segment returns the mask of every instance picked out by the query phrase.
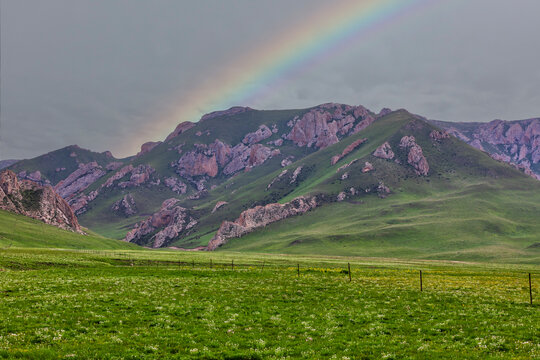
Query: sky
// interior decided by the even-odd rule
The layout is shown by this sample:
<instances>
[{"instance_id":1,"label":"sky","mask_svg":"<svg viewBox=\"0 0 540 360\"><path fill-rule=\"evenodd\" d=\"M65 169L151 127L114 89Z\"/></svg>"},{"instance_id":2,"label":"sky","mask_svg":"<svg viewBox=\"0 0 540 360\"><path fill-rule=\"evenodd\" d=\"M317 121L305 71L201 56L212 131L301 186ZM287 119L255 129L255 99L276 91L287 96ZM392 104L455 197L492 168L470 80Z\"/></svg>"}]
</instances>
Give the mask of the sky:
<instances>
[{"instance_id":1,"label":"sky","mask_svg":"<svg viewBox=\"0 0 540 360\"><path fill-rule=\"evenodd\" d=\"M326 37L345 23L339 11L356 8L359 3L378 4L373 0L157 0L150 1L136 0L0 0L0 160L30 158L72 144L100 152L110 150L117 157L135 155L143 142L162 140L182 121L196 121L205 113L238 105L262 109L305 108L328 102L363 105L377 113L382 107L403 108L431 119L451 121L489 121L495 119L511 120L540 117L540 21L540 0L399 0L412 3L396 13L384 13L376 19L358 17L359 29ZM303 43L314 43L315 51L303 50Z\"/></svg>"}]
</instances>

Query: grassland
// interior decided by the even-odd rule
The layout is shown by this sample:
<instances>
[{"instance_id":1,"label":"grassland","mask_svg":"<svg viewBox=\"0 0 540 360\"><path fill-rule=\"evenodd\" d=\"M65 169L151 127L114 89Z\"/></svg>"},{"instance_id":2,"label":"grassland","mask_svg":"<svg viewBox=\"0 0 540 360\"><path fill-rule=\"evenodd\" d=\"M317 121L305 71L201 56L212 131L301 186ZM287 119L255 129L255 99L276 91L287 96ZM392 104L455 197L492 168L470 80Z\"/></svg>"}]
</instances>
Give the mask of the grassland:
<instances>
[{"instance_id":1,"label":"grassland","mask_svg":"<svg viewBox=\"0 0 540 360\"><path fill-rule=\"evenodd\" d=\"M534 297L538 297L540 270L538 265L521 266L384 259L263 255L226 252L214 253L198 253L124 250L120 251L23 249L11 248L0 251L0 358L23 358L46 359L70 358L115 359L201 358L208 359L335 358L343 359L408 358L482 359L491 358L531 359L540 357L540 313L538 304L530 306L527 272L533 272ZM419 291L419 270L423 270L423 291ZM348 279L347 262L352 266L352 282Z\"/></svg>"}]
</instances>

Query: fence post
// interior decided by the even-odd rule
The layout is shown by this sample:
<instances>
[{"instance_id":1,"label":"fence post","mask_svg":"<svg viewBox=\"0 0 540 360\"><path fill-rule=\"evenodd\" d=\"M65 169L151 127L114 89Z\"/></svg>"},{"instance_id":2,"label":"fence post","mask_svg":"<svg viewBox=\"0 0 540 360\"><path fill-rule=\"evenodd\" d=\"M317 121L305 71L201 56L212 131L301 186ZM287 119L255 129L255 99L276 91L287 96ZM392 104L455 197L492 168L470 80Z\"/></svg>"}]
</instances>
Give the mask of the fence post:
<instances>
[{"instance_id":1,"label":"fence post","mask_svg":"<svg viewBox=\"0 0 540 360\"><path fill-rule=\"evenodd\" d=\"M212 259L210 259L210 267L212 270L213 266Z\"/></svg>"},{"instance_id":2,"label":"fence post","mask_svg":"<svg viewBox=\"0 0 540 360\"><path fill-rule=\"evenodd\" d=\"M192 267L193 269L195 265L194 260L193 258L192 263Z\"/></svg>"},{"instance_id":3,"label":"fence post","mask_svg":"<svg viewBox=\"0 0 540 360\"><path fill-rule=\"evenodd\" d=\"M231 267L233 271L234 269L234 258L231 262Z\"/></svg>"},{"instance_id":4,"label":"fence post","mask_svg":"<svg viewBox=\"0 0 540 360\"><path fill-rule=\"evenodd\" d=\"M351 270L350 263L348 263L348 268L349 282L353 281L352 280Z\"/></svg>"},{"instance_id":5,"label":"fence post","mask_svg":"<svg viewBox=\"0 0 540 360\"><path fill-rule=\"evenodd\" d=\"M529 287L530 301L530 305L534 304L533 303L532 292L532 288L531 273L528 274L529 280Z\"/></svg>"},{"instance_id":6,"label":"fence post","mask_svg":"<svg viewBox=\"0 0 540 360\"><path fill-rule=\"evenodd\" d=\"M300 271L299 262L297 265L297 275L299 278L300 274Z\"/></svg>"},{"instance_id":7,"label":"fence post","mask_svg":"<svg viewBox=\"0 0 540 360\"><path fill-rule=\"evenodd\" d=\"M421 293L423 291L422 276L422 270L420 270L420 289Z\"/></svg>"}]
</instances>

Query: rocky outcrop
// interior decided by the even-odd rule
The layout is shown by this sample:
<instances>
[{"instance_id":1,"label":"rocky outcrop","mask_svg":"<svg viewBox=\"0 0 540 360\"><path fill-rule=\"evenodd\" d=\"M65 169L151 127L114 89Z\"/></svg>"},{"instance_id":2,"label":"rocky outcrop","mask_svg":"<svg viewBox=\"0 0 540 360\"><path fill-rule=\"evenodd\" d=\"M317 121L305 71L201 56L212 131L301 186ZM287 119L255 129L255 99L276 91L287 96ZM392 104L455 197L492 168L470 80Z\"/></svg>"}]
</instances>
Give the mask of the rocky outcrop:
<instances>
[{"instance_id":1,"label":"rocky outcrop","mask_svg":"<svg viewBox=\"0 0 540 360\"><path fill-rule=\"evenodd\" d=\"M56 192L65 199L69 199L74 196L74 195L83 191L100 178L106 174L106 173L97 162L91 162L86 164L79 164L79 168L72 173L65 179L59 182L55 187Z\"/></svg>"},{"instance_id":2,"label":"rocky outcrop","mask_svg":"<svg viewBox=\"0 0 540 360\"><path fill-rule=\"evenodd\" d=\"M493 156L497 156L499 160L516 165L515 167L530 175L532 173L536 178L540 177L540 117L531 119L516 121L511 121L495 120L488 123L465 123L433 122L438 126L445 129L448 133L464 141L478 149L487 152Z\"/></svg>"},{"instance_id":3,"label":"rocky outcrop","mask_svg":"<svg viewBox=\"0 0 540 360\"><path fill-rule=\"evenodd\" d=\"M437 141L441 141L445 139L447 139L451 136L446 132L442 132L437 130L432 130L434 131L431 131L430 135L429 135L431 139Z\"/></svg>"},{"instance_id":4,"label":"rocky outcrop","mask_svg":"<svg viewBox=\"0 0 540 360\"><path fill-rule=\"evenodd\" d=\"M163 182L165 186L166 186L178 194L185 194L187 191L187 185L179 179L175 177L167 177L169 178L165 178Z\"/></svg>"},{"instance_id":5,"label":"rocky outcrop","mask_svg":"<svg viewBox=\"0 0 540 360\"><path fill-rule=\"evenodd\" d=\"M265 125L260 125L258 129L254 132L246 134L242 141L243 143L247 145L251 145L259 142L271 136L272 136L272 131Z\"/></svg>"},{"instance_id":6,"label":"rocky outcrop","mask_svg":"<svg viewBox=\"0 0 540 360\"><path fill-rule=\"evenodd\" d=\"M218 166L215 154L198 148L197 150L191 151L182 156L178 161L176 165L178 170L177 171L180 175L189 177L196 176L206 175L214 178L218 173ZM206 149L205 145L202 149Z\"/></svg>"},{"instance_id":7,"label":"rocky outcrop","mask_svg":"<svg viewBox=\"0 0 540 360\"><path fill-rule=\"evenodd\" d=\"M141 144L141 148L140 152L138 152L136 156L138 157L145 154L149 152L157 146L161 144L163 142L159 141L157 142L147 142L142 145Z\"/></svg>"},{"instance_id":8,"label":"rocky outcrop","mask_svg":"<svg viewBox=\"0 0 540 360\"><path fill-rule=\"evenodd\" d=\"M122 189L130 187L137 187L149 182L151 176L155 171L155 169L149 165L141 164L131 170L130 180L118 183L118 187L122 188Z\"/></svg>"},{"instance_id":9,"label":"rocky outcrop","mask_svg":"<svg viewBox=\"0 0 540 360\"><path fill-rule=\"evenodd\" d=\"M393 159L395 155L389 143L385 142L374 151L373 156L380 158L389 160Z\"/></svg>"},{"instance_id":10,"label":"rocky outcrop","mask_svg":"<svg viewBox=\"0 0 540 360\"><path fill-rule=\"evenodd\" d=\"M112 205L111 210L116 213L123 216L128 217L136 214L137 212L136 204L134 199L132 195L130 194L126 194L123 198L117 201Z\"/></svg>"},{"instance_id":11,"label":"rocky outcrop","mask_svg":"<svg viewBox=\"0 0 540 360\"><path fill-rule=\"evenodd\" d=\"M362 168L362 172L365 173L369 172L374 170L374 169L373 165L369 162L366 161L364 167Z\"/></svg>"},{"instance_id":12,"label":"rocky outcrop","mask_svg":"<svg viewBox=\"0 0 540 360\"><path fill-rule=\"evenodd\" d=\"M219 117L230 116L242 113L249 111L253 111L253 109L249 107L245 107L235 106L236 107L232 107L227 110L220 111L216 111L206 114L205 115L201 117L200 122L202 122L210 119Z\"/></svg>"},{"instance_id":13,"label":"rocky outcrop","mask_svg":"<svg viewBox=\"0 0 540 360\"><path fill-rule=\"evenodd\" d=\"M318 205L315 197L305 197L301 196L285 204L274 203L263 206L258 206L242 212L238 218L234 222L224 221L215 235L210 241L206 249L210 251L214 250L226 243L229 239L240 237L257 229L278 221L294 216L302 214L313 209Z\"/></svg>"},{"instance_id":14,"label":"rocky outcrop","mask_svg":"<svg viewBox=\"0 0 540 360\"><path fill-rule=\"evenodd\" d=\"M0 173L0 209L9 211L40 220L48 224L53 225L66 230L83 233L76 217L73 211L67 202L48 185L43 186L35 182L28 180L23 180L19 181L16 174L8 169Z\"/></svg>"},{"instance_id":15,"label":"rocky outcrop","mask_svg":"<svg viewBox=\"0 0 540 360\"><path fill-rule=\"evenodd\" d=\"M215 205L212 211L212 213L214 213L224 206L228 204L228 202L224 201L218 201Z\"/></svg>"},{"instance_id":16,"label":"rocky outcrop","mask_svg":"<svg viewBox=\"0 0 540 360\"><path fill-rule=\"evenodd\" d=\"M175 199L168 199L163 202L159 211L155 213L147 219L136 224L134 228L128 232L124 240L141 245L157 248L165 246L169 244L191 229L197 224L197 220L193 217L188 209L184 208L179 205L179 200Z\"/></svg>"},{"instance_id":17,"label":"rocky outcrop","mask_svg":"<svg viewBox=\"0 0 540 360\"><path fill-rule=\"evenodd\" d=\"M336 174L337 173L349 167L358 161L360 159L355 159L346 164L340 167L336 170Z\"/></svg>"},{"instance_id":18,"label":"rocky outcrop","mask_svg":"<svg viewBox=\"0 0 540 360\"><path fill-rule=\"evenodd\" d=\"M224 175L231 175L243 169L249 169L255 166L259 166L269 159L280 154L280 151L276 149L273 150L261 144L255 144L251 146L247 146L241 143L232 148L231 153L231 160L225 167L223 171Z\"/></svg>"},{"instance_id":19,"label":"rocky outcrop","mask_svg":"<svg viewBox=\"0 0 540 360\"><path fill-rule=\"evenodd\" d=\"M335 165L336 163L347 155L351 152L356 149L362 144L366 142L367 140L366 138L362 138L355 141L346 147L342 152L342 153L331 158L331 165Z\"/></svg>"},{"instance_id":20,"label":"rocky outcrop","mask_svg":"<svg viewBox=\"0 0 540 360\"><path fill-rule=\"evenodd\" d=\"M230 160L231 158L232 148L227 144L218 139L216 139L213 143L209 145L209 148L212 153L215 154L217 162L222 169Z\"/></svg>"},{"instance_id":21,"label":"rocky outcrop","mask_svg":"<svg viewBox=\"0 0 540 360\"><path fill-rule=\"evenodd\" d=\"M133 165L130 164L123 167L106 180L106 181L102 186L102 187L109 188L113 186L115 181L122 179L124 177L128 174L134 169Z\"/></svg>"},{"instance_id":22,"label":"rocky outcrop","mask_svg":"<svg viewBox=\"0 0 540 360\"><path fill-rule=\"evenodd\" d=\"M90 192L87 195L83 193L69 200L69 203L71 207L77 216L81 215L87 211L87 207L86 206L98 196L99 192L95 190Z\"/></svg>"},{"instance_id":23,"label":"rocky outcrop","mask_svg":"<svg viewBox=\"0 0 540 360\"><path fill-rule=\"evenodd\" d=\"M296 168L293 173L290 182L290 184L294 184L297 180L297 179L301 172L303 168L303 166L300 166Z\"/></svg>"},{"instance_id":24,"label":"rocky outcrop","mask_svg":"<svg viewBox=\"0 0 540 360\"><path fill-rule=\"evenodd\" d=\"M109 171L113 171L118 170L121 166L122 168L123 163L121 162L112 162L108 164L107 164L105 168ZM65 171L65 168L64 169Z\"/></svg>"},{"instance_id":25,"label":"rocky outcrop","mask_svg":"<svg viewBox=\"0 0 540 360\"><path fill-rule=\"evenodd\" d=\"M289 121L287 125L292 128L290 132L284 136L285 139L290 140L298 146L303 147L309 147L324 148L336 143L345 136L360 131L371 124L375 119L367 109L361 106L356 107L345 105L331 103L329 104L324 104L310 110L301 117L296 117Z\"/></svg>"},{"instance_id":26,"label":"rocky outcrop","mask_svg":"<svg viewBox=\"0 0 540 360\"><path fill-rule=\"evenodd\" d=\"M380 181L377 187L377 193L380 198L385 198L391 192L388 186L385 185L384 182Z\"/></svg>"},{"instance_id":27,"label":"rocky outcrop","mask_svg":"<svg viewBox=\"0 0 540 360\"><path fill-rule=\"evenodd\" d=\"M186 131L196 126L196 124L188 121L178 124L174 131L167 136L164 142L168 142L172 139L176 137Z\"/></svg>"},{"instance_id":28,"label":"rocky outcrop","mask_svg":"<svg viewBox=\"0 0 540 360\"><path fill-rule=\"evenodd\" d=\"M400 147L408 150L407 160L408 164L412 166L417 174L425 176L429 174L429 165L426 158L423 154L422 148L416 143L414 136L404 136L400 141Z\"/></svg>"},{"instance_id":29,"label":"rocky outcrop","mask_svg":"<svg viewBox=\"0 0 540 360\"><path fill-rule=\"evenodd\" d=\"M289 170L285 169L268 184L266 189L268 190L278 181L289 172L287 171Z\"/></svg>"}]
</instances>

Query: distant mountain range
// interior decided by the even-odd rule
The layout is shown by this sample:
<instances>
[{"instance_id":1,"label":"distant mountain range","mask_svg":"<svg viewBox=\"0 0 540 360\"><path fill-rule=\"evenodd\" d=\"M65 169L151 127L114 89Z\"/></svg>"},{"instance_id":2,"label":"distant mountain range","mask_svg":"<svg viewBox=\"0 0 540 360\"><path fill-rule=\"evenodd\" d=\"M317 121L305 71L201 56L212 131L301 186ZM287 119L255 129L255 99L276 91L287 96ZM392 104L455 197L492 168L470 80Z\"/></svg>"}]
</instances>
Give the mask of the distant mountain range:
<instances>
[{"instance_id":1,"label":"distant mountain range","mask_svg":"<svg viewBox=\"0 0 540 360\"><path fill-rule=\"evenodd\" d=\"M403 110L372 112L364 107L330 103L307 109L263 111L242 107L207 114L197 123L183 122L162 142L145 142L137 156L117 160L109 153L97 153L71 146L28 160L21 160L9 166L20 178L51 185L71 205L82 225L100 234L151 247L172 247L213 250L222 248L264 252L346 254L372 256L404 256L447 258L491 256L492 252L528 256L540 233L537 219L540 214L540 119L506 122L497 120L489 123L454 123L431 121Z\"/></svg>"}]
</instances>

